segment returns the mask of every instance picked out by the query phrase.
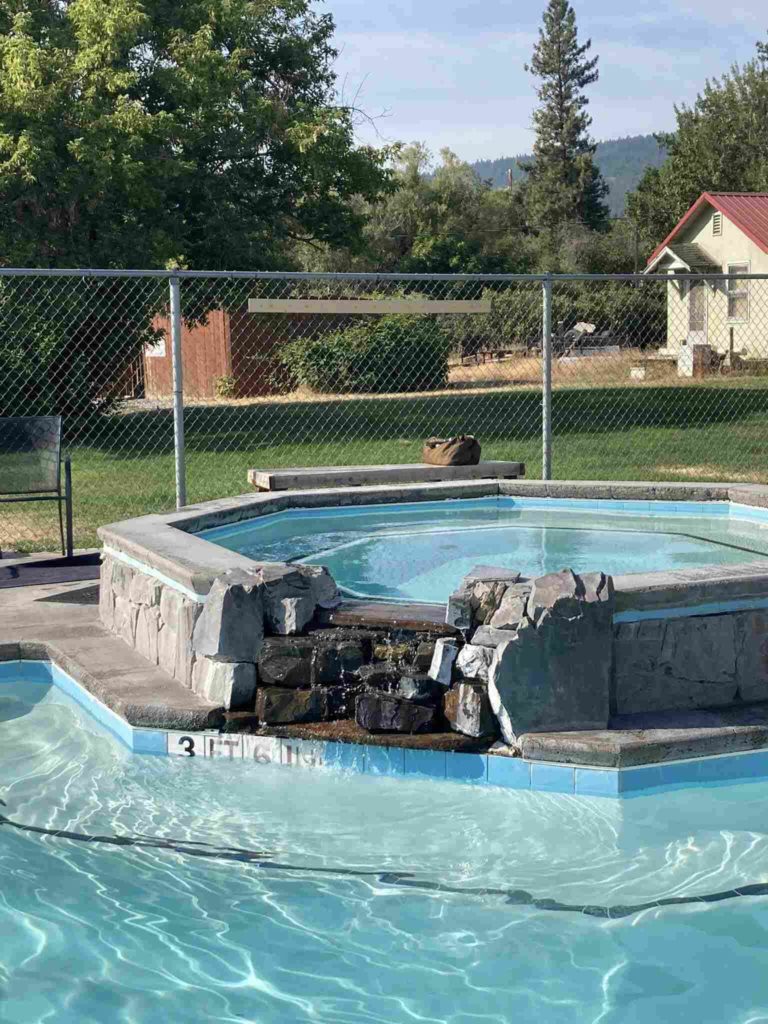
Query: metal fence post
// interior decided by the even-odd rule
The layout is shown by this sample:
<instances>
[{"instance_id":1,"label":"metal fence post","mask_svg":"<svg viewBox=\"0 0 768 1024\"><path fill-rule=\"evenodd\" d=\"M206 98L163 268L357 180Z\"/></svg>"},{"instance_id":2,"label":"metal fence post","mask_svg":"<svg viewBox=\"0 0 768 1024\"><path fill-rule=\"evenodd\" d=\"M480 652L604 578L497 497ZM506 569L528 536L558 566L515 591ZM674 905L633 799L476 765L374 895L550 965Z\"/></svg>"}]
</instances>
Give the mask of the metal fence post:
<instances>
[{"instance_id":1,"label":"metal fence post","mask_svg":"<svg viewBox=\"0 0 768 1024\"><path fill-rule=\"evenodd\" d=\"M169 281L170 289L170 309L172 352L174 434L176 501L176 507L180 508L186 505L186 477L184 427L183 368L181 339L182 335L180 289L180 282L178 276L171 276Z\"/></svg>"},{"instance_id":2,"label":"metal fence post","mask_svg":"<svg viewBox=\"0 0 768 1024\"><path fill-rule=\"evenodd\" d=\"M546 278L542 283L543 314L542 329L542 480L550 480L552 472L552 280L548 274Z\"/></svg>"}]
</instances>

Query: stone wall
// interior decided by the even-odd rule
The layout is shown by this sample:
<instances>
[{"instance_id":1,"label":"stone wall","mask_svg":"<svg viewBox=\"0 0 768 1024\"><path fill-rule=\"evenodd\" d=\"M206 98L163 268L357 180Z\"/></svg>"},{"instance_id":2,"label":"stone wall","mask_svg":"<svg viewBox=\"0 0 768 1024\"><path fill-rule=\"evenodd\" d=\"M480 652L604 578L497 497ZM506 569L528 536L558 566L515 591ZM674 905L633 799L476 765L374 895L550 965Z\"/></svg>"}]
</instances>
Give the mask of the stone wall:
<instances>
[{"instance_id":1,"label":"stone wall","mask_svg":"<svg viewBox=\"0 0 768 1024\"><path fill-rule=\"evenodd\" d=\"M713 708L744 702L768 701L768 610L752 610L716 615L647 620L620 624L614 627L614 659L615 713L624 714L656 711Z\"/></svg>"},{"instance_id":2,"label":"stone wall","mask_svg":"<svg viewBox=\"0 0 768 1024\"><path fill-rule=\"evenodd\" d=\"M251 707L256 693L256 666L266 631L281 635L298 634L312 621L319 609L335 607L340 601L335 583L325 569L310 566L266 565L253 574L238 572L226 573L216 579L203 604L182 591L107 554L101 567L100 616L103 624L143 656L202 697L229 710Z\"/></svg>"},{"instance_id":3,"label":"stone wall","mask_svg":"<svg viewBox=\"0 0 768 1024\"><path fill-rule=\"evenodd\" d=\"M210 702L262 726L351 719L368 732L432 733L448 730L491 742L498 732L512 746L527 732L606 729L613 715L722 707L743 702L768 701L768 609L614 624L615 600L613 581L602 573L578 575L567 569L530 581L511 571L477 566L449 601L447 620L456 633L453 639L407 629L324 628L317 614L341 603L334 580L322 567L273 564L219 575L202 601L112 556L104 556L99 610L104 624L147 659Z\"/></svg>"}]
</instances>

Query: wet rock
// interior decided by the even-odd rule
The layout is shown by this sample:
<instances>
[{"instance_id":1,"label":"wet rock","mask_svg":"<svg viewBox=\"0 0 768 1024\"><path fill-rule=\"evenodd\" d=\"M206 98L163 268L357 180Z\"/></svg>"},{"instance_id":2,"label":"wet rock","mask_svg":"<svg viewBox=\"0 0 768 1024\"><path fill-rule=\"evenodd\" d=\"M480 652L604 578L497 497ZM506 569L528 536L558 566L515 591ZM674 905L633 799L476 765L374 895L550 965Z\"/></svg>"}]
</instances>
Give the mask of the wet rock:
<instances>
[{"instance_id":1,"label":"wet rock","mask_svg":"<svg viewBox=\"0 0 768 1024\"><path fill-rule=\"evenodd\" d=\"M358 725L370 732L394 732L410 734L437 731L440 719L440 713L436 708L383 694L365 693L356 698L355 719Z\"/></svg>"},{"instance_id":2,"label":"wet rock","mask_svg":"<svg viewBox=\"0 0 768 1024\"><path fill-rule=\"evenodd\" d=\"M337 648L339 665L343 679L347 681L356 676L367 660L363 643L349 641L338 644Z\"/></svg>"},{"instance_id":3,"label":"wet rock","mask_svg":"<svg viewBox=\"0 0 768 1024\"><path fill-rule=\"evenodd\" d=\"M224 720L220 730L224 733L252 733L257 731L259 726L259 722L257 714L252 710L232 711L224 712Z\"/></svg>"},{"instance_id":4,"label":"wet rock","mask_svg":"<svg viewBox=\"0 0 768 1024\"><path fill-rule=\"evenodd\" d=\"M455 666L465 679L487 681L489 671L494 655L493 648L472 644L467 644L459 651Z\"/></svg>"},{"instance_id":5,"label":"wet rock","mask_svg":"<svg viewBox=\"0 0 768 1024\"><path fill-rule=\"evenodd\" d=\"M330 720L348 719L354 717L356 699L363 691L362 685L340 684L321 688L324 702L324 717Z\"/></svg>"},{"instance_id":6,"label":"wet rock","mask_svg":"<svg viewBox=\"0 0 768 1024\"><path fill-rule=\"evenodd\" d=\"M444 714L452 730L474 738L493 737L498 733L498 724L491 706L487 686L477 683L458 683L451 687L445 695L443 703Z\"/></svg>"},{"instance_id":7,"label":"wet rock","mask_svg":"<svg viewBox=\"0 0 768 1024\"><path fill-rule=\"evenodd\" d=\"M397 667L390 663L377 663L364 666L358 671L358 677L361 683L370 688L389 692L396 688L401 674Z\"/></svg>"},{"instance_id":8,"label":"wet rock","mask_svg":"<svg viewBox=\"0 0 768 1024\"><path fill-rule=\"evenodd\" d=\"M513 744L519 736L528 732L606 728L610 714L610 694L613 637L612 618L615 603L612 579L601 574L590 574L580 578L567 569L533 581L526 617L516 631L506 631L507 640L498 647L489 674L489 695L505 741Z\"/></svg>"},{"instance_id":9,"label":"wet rock","mask_svg":"<svg viewBox=\"0 0 768 1024\"><path fill-rule=\"evenodd\" d=\"M403 674L391 694L406 700L437 706L440 702L445 691L444 685L434 680L427 674L417 674Z\"/></svg>"},{"instance_id":10,"label":"wet rock","mask_svg":"<svg viewBox=\"0 0 768 1024\"><path fill-rule=\"evenodd\" d=\"M421 672L428 672L431 666L435 648L435 642L429 641L422 641L417 646L413 661L413 666L416 671Z\"/></svg>"},{"instance_id":11,"label":"wet rock","mask_svg":"<svg viewBox=\"0 0 768 1024\"><path fill-rule=\"evenodd\" d=\"M307 722L322 721L327 715L326 697L321 688L300 690L269 687L259 688L256 700L256 712L260 721L266 725L276 725Z\"/></svg>"},{"instance_id":12,"label":"wet rock","mask_svg":"<svg viewBox=\"0 0 768 1024\"><path fill-rule=\"evenodd\" d=\"M321 629L314 629L308 635L313 641L334 644L340 649L348 644L359 648L362 653L362 664L370 661L373 655L373 646L380 642L380 635L374 631L355 628L347 628L330 627Z\"/></svg>"},{"instance_id":13,"label":"wet rock","mask_svg":"<svg viewBox=\"0 0 768 1024\"><path fill-rule=\"evenodd\" d=\"M266 638L257 663L260 682L264 685L294 688L308 687L312 681L312 660L315 646L308 640L279 637Z\"/></svg>"},{"instance_id":14,"label":"wet rock","mask_svg":"<svg viewBox=\"0 0 768 1024\"><path fill-rule=\"evenodd\" d=\"M376 660L389 662L395 664L401 664L409 660L413 655L413 645L407 641L387 639L374 645L373 652L373 656Z\"/></svg>"},{"instance_id":15,"label":"wet rock","mask_svg":"<svg viewBox=\"0 0 768 1024\"><path fill-rule=\"evenodd\" d=\"M453 666L458 654L458 645L447 639L441 638L436 641L433 658L428 673L431 678L447 686L451 681Z\"/></svg>"},{"instance_id":16,"label":"wet rock","mask_svg":"<svg viewBox=\"0 0 768 1024\"><path fill-rule=\"evenodd\" d=\"M317 644L312 653L311 680L314 685L320 685L338 683L342 682L342 671L338 648L332 644Z\"/></svg>"},{"instance_id":17,"label":"wet rock","mask_svg":"<svg viewBox=\"0 0 768 1024\"><path fill-rule=\"evenodd\" d=\"M214 581L194 630L192 646L196 655L227 662L255 662L262 644L264 632L263 626L264 614L261 581L257 576L241 572L230 572L219 577Z\"/></svg>"}]
</instances>

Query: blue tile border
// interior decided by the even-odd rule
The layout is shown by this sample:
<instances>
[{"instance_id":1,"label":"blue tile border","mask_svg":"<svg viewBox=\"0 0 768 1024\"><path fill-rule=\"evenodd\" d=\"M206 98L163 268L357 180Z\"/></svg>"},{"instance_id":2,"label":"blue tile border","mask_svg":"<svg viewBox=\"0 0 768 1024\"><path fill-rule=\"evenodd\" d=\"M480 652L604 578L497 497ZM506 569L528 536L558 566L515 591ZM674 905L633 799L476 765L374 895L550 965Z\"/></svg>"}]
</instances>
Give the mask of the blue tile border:
<instances>
[{"instance_id":1,"label":"blue tile border","mask_svg":"<svg viewBox=\"0 0 768 1024\"><path fill-rule=\"evenodd\" d=\"M446 751L424 749L404 748L404 770L406 775L419 775L446 780Z\"/></svg>"},{"instance_id":2,"label":"blue tile border","mask_svg":"<svg viewBox=\"0 0 768 1024\"><path fill-rule=\"evenodd\" d=\"M521 759L498 755L488 755L488 783L492 785L515 789L531 789L531 763Z\"/></svg>"},{"instance_id":3,"label":"blue tile border","mask_svg":"<svg viewBox=\"0 0 768 1024\"><path fill-rule=\"evenodd\" d=\"M485 754L467 753L448 751L446 755L446 778L471 783L488 783L488 765L489 757Z\"/></svg>"},{"instance_id":4,"label":"blue tile border","mask_svg":"<svg viewBox=\"0 0 768 1024\"><path fill-rule=\"evenodd\" d=\"M534 762L531 766L531 788L536 790L552 792L573 794L575 790L575 768L539 762Z\"/></svg>"},{"instance_id":5,"label":"blue tile border","mask_svg":"<svg viewBox=\"0 0 768 1024\"><path fill-rule=\"evenodd\" d=\"M76 703L113 738L138 755L175 756L245 760L261 765L276 765L314 770L339 770L376 776L419 777L507 788L569 795L586 798L629 798L663 790L764 781L768 783L768 748L664 763L621 768L596 768L532 761L504 755L295 739L284 739L261 735L171 731L134 727L92 695L84 687L55 664L37 659L0 662L0 681L26 681L53 685Z\"/></svg>"},{"instance_id":6,"label":"blue tile border","mask_svg":"<svg viewBox=\"0 0 768 1024\"><path fill-rule=\"evenodd\" d=\"M405 770L404 765L404 748L398 747L374 746L365 746L365 773L377 775L403 775Z\"/></svg>"}]
</instances>

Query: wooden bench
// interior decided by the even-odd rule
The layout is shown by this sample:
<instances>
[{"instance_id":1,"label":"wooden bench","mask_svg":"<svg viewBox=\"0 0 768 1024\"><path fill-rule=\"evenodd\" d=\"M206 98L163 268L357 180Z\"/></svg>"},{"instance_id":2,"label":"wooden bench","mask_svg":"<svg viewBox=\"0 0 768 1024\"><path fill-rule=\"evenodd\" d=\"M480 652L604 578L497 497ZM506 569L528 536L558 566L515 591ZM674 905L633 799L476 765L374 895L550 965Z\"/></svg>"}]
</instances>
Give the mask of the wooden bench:
<instances>
[{"instance_id":1,"label":"wooden bench","mask_svg":"<svg viewBox=\"0 0 768 1024\"><path fill-rule=\"evenodd\" d=\"M472 466L456 466L448 467L417 464L315 468L299 468L284 470L267 470L251 469L248 473L249 483L260 491L307 490L356 486L369 486L387 484L406 484L453 481L468 481L486 479L516 479L525 476L525 464L520 462L502 461L486 461Z\"/></svg>"}]
</instances>

